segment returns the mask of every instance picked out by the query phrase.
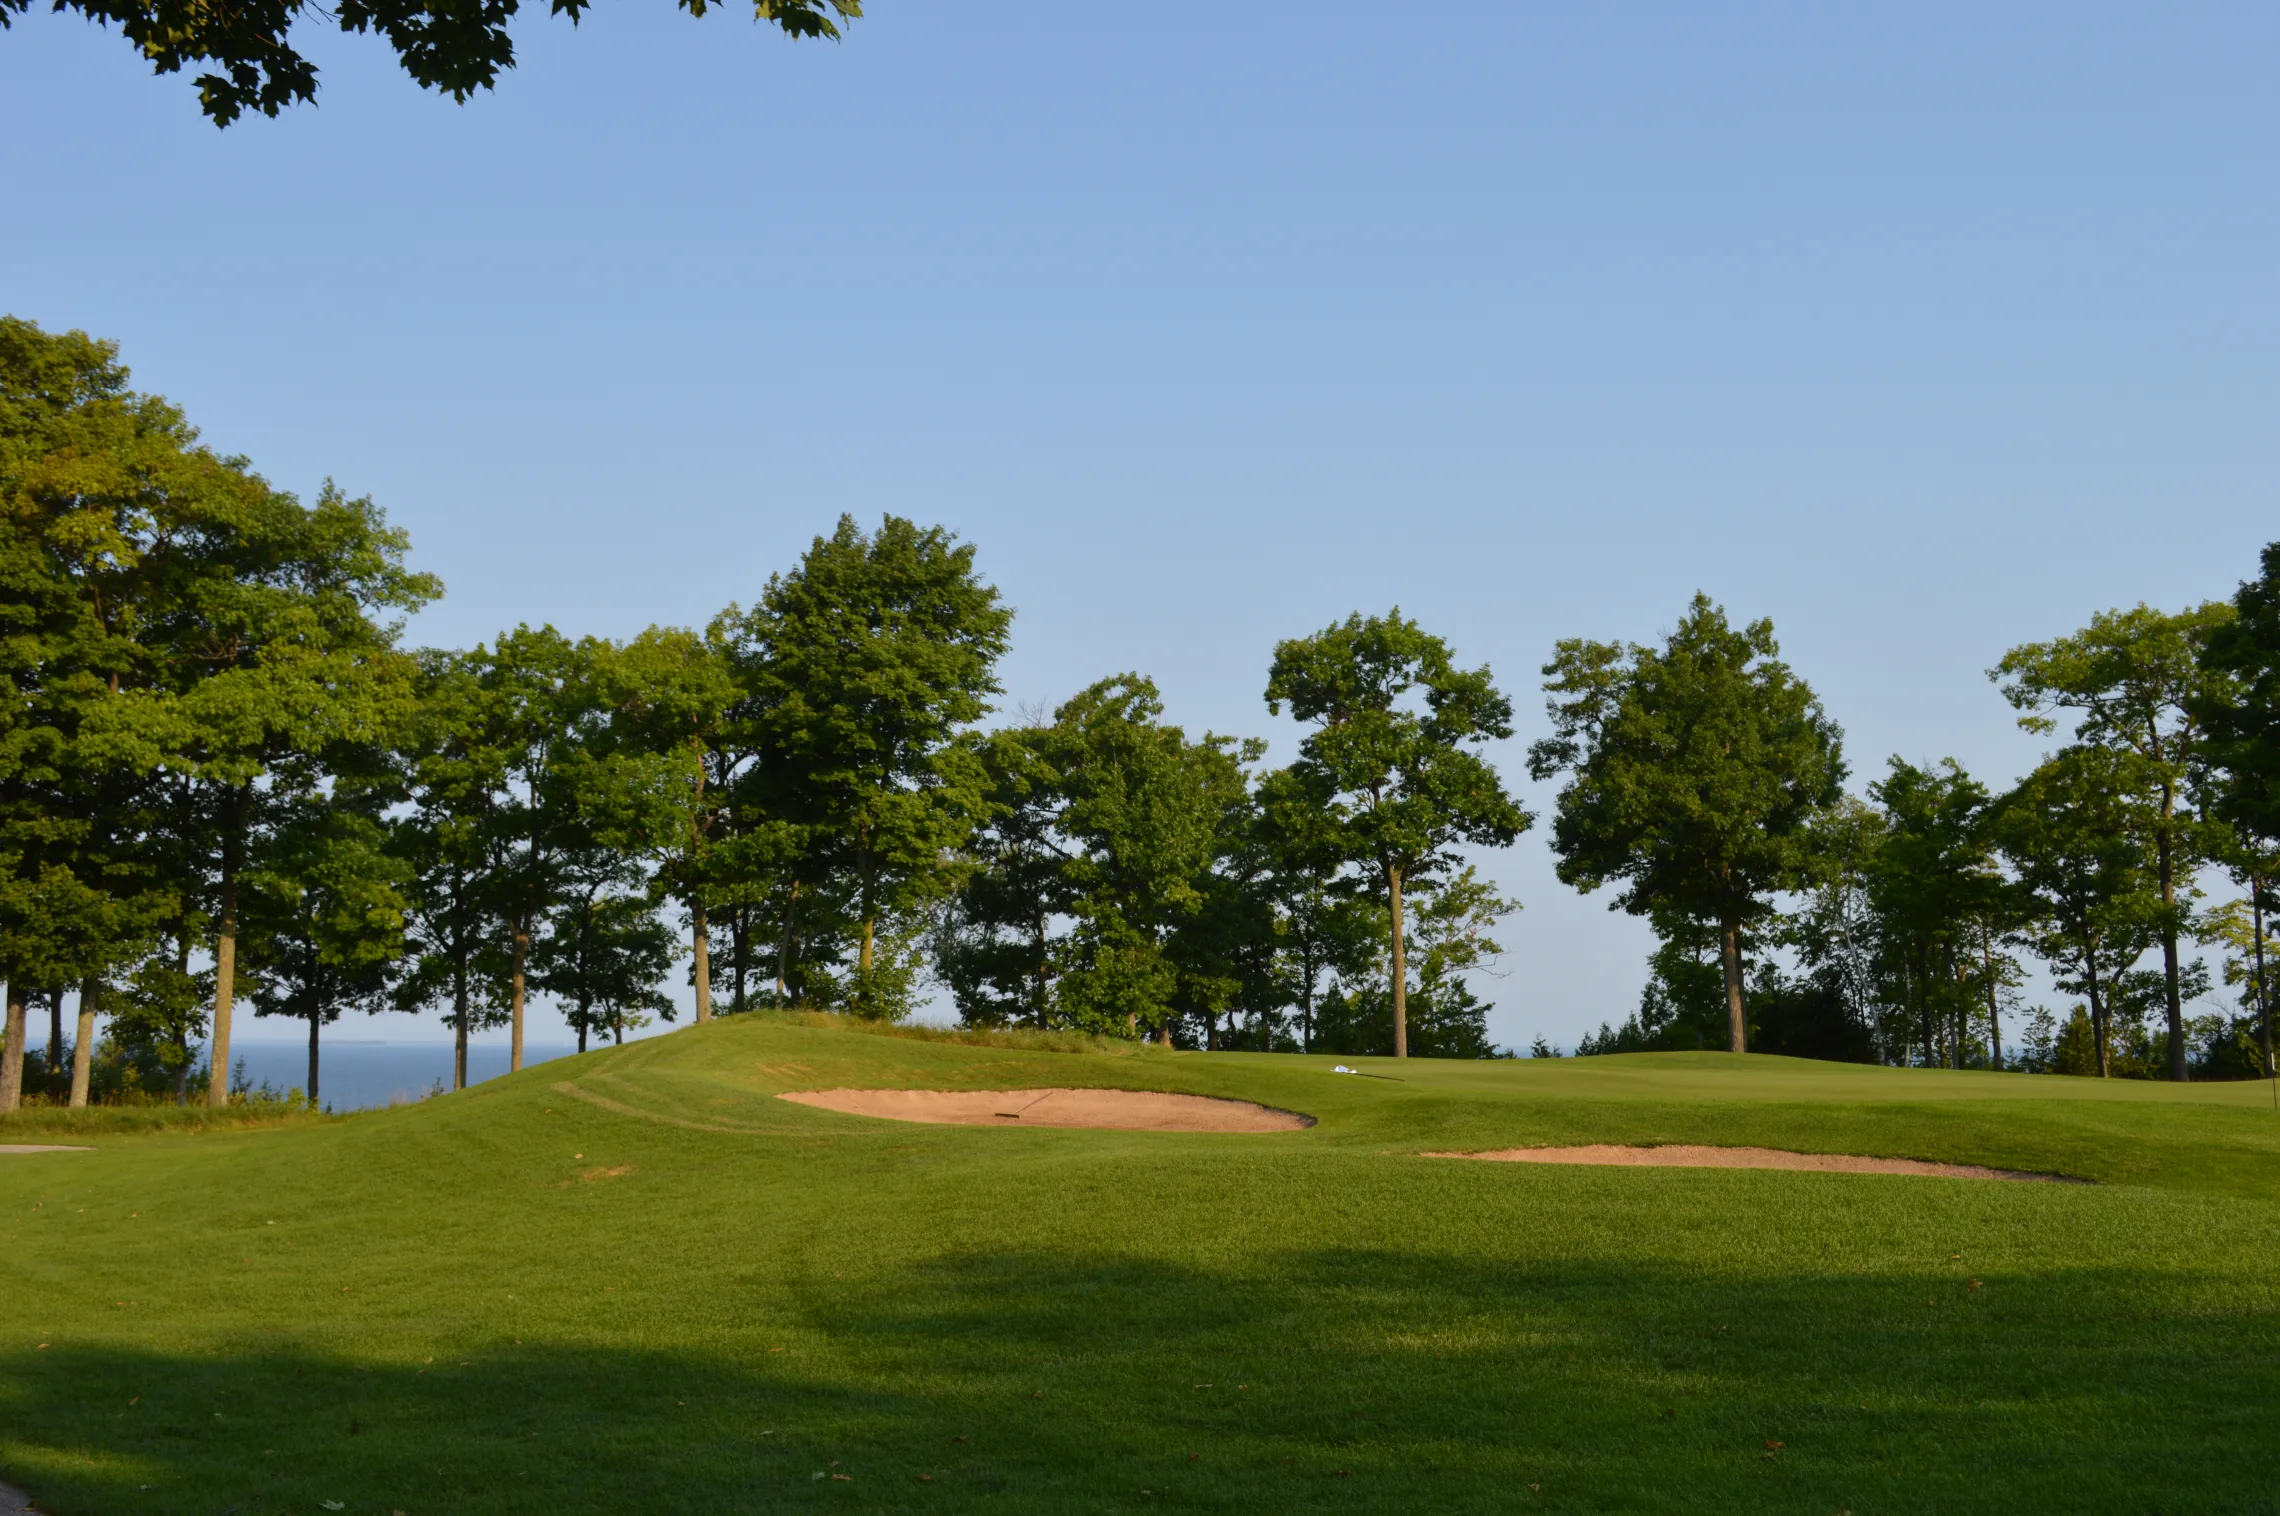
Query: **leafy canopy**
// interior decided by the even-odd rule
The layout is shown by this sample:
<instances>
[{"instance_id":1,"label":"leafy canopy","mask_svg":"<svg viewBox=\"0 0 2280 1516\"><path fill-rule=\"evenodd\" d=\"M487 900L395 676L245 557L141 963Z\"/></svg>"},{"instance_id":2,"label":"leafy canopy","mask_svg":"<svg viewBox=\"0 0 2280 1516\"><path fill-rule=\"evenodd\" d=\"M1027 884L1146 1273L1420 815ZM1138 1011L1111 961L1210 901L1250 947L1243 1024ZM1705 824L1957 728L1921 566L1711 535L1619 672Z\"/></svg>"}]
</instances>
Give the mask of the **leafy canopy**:
<instances>
[{"instance_id":1,"label":"leafy canopy","mask_svg":"<svg viewBox=\"0 0 2280 1516\"><path fill-rule=\"evenodd\" d=\"M1707 597L1697 593L1681 623L1660 648L1563 639L1544 671L1554 734L1530 748L1530 773L1539 780L1570 774L1558 798L1553 841L1559 878L1588 892L1618 880L1626 886L1615 903L1634 915L1669 906L1697 919L1740 923L1764 912L1769 893L1794 887L1810 872L1812 821L1839 799L1845 774L1840 733L1809 688L1782 662L1769 620L1736 629Z\"/></svg>"},{"instance_id":2,"label":"leafy canopy","mask_svg":"<svg viewBox=\"0 0 2280 1516\"><path fill-rule=\"evenodd\" d=\"M515 53L507 27L520 10L520 0L341 0L329 9L310 0L249 0L245 3L209 4L202 0L51 0L53 12L73 11L120 32L159 74L175 73L190 65L212 65L195 78L202 111L219 126L226 126L250 109L273 118L289 105L314 101L318 69L290 39L295 25L311 16L346 33L377 33L385 39L413 80L463 103L477 91L494 87L501 72L514 66ZM839 37L838 21L861 16L861 0L754 0L754 18L795 38ZM549 12L578 23L591 0L549 0ZM33 0L0 0L0 30L9 28L11 13L27 13ZM680 8L699 18L713 8L712 0L677 0Z\"/></svg>"}]
</instances>

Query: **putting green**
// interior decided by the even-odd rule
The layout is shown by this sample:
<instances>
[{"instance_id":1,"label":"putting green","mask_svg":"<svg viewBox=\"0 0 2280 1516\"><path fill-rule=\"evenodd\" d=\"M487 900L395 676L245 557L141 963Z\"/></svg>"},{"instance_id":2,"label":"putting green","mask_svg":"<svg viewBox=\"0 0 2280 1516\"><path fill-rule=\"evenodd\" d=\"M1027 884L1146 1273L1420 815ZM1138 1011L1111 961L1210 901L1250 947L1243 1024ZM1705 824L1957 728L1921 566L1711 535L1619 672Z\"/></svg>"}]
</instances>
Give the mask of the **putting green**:
<instances>
[{"instance_id":1,"label":"putting green","mask_svg":"<svg viewBox=\"0 0 2280 1516\"><path fill-rule=\"evenodd\" d=\"M61 1515L119 1511L1084 1510L2259 1510L2280 1481L2280 1122L2262 1086L2180 1088L1683 1055L1488 1064L1344 1060L1376 1078L1331 1073L1333 1058L1050 1051L882 1036L809 1019L750 1016L556 1064L407 1109L268 1127L150 1130L147 1116L34 1112L0 1121L0 1142L92 1142L97 1151L0 1163L0 1474ZM1212 1095L1317 1116L1313 1129L1261 1135L860 1121L774 1096L837 1087L990 1091L1093 1087ZM1591 1143L1753 1146L2085 1175L2094 1186L1975 1184L1876 1174L1452 1163L1418 1153Z\"/></svg>"}]
</instances>

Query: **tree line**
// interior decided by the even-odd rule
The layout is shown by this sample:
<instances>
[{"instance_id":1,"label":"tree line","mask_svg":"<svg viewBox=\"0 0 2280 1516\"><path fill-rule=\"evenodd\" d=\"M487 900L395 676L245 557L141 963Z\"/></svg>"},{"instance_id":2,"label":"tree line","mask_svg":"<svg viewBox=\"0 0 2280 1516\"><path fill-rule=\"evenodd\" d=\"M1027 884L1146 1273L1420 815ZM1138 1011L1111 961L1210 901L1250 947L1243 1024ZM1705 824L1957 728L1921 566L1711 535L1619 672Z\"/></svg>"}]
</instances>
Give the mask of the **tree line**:
<instances>
[{"instance_id":1,"label":"tree line","mask_svg":"<svg viewBox=\"0 0 2280 1516\"><path fill-rule=\"evenodd\" d=\"M1491 1057L1475 975L1497 959L1496 923L1515 909L1468 860L1532 826L1484 753L1515 731L1508 697L1400 611L1346 620L1276 647L1263 696L1305 728L1293 762L1268 769L1263 742L1183 730L1144 675L1109 676L1053 708L988 727L1013 616L953 534L888 515L872 530L848 520L703 628L654 627L622 642L520 626L467 650L405 648L403 619L442 593L376 505L328 485L307 504L204 445L175 406L133 390L113 344L0 319L0 638L0 971L7 985L0 1110L32 1091L76 1103L133 1090L224 1103L240 1008L306 1023L313 1101L324 1027L348 1012L439 1010L455 1037L460 1085L471 1033L506 1027L516 1068L531 994L557 1003L583 1047L676 1014L680 973L696 1016L793 1006L896 1019L938 986L968 1025L1063 1029L1201 1047ZM1738 628L1702 597L1662 646L1563 641L1544 672L1552 734L1529 749L1531 773L1562 782L1551 823L1561 877L1649 920L1659 939L1639 1013L1581 1050L1713 1046L1932 1064L2005 1064L2000 1021L2032 952L2086 1001L2082 1017L2035 1027L2008 1063L2093 1073L2270 1072L2269 1023L2183 1014L2203 991L2181 942L2224 942L2227 974L2258 1013L2279 792L2272 727L2280 630L2279 547L2238 597L2173 617L2141 609L2007 656L1994 674L2028 725L2069 739L2017 788L1995 796L1950 762L1923 770L1896 759L1864 800L1847 796L1840 734L1760 622ZM2195 890L2214 867L2243 883L2245 899L2205 910ZM50 1016L47 1057L25 1064L33 1008Z\"/></svg>"},{"instance_id":2,"label":"tree line","mask_svg":"<svg viewBox=\"0 0 2280 1516\"><path fill-rule=\"evenodd\" d=\"M1530 749L1537 777L1565 776L1553 828L1561 878L1587 890L1620 883L1619 906L1649 919L1659 941L1638 1012L1584 1040L1581 1053L1716 1046L1891 1063L2163 1078L2272 1076L2275 1066L2266 976L2275 863L2280 860L2280 543L2234 597L2170 613L2144 607L2098 614L2079 632L2011 649L1988 673L2027 731L2066 739L2016 785L1997 793L1949 760L1925 767L1894 756L1861 798L1847 794L1839 730L1780 657L1768 622L1738 628L1700 596L1661 647L1564 641L1546 672L1554 735ZM2066 1020L2036 1009L2022 1041L2005 1052L2001 1022L2018 1004L2025 955L2041 959L2061 993L2081 998ZM2213 993L2204 961L2184 956L2194 941L2218 948L2234 1008L2187 1014ZM2202 886L2226 878L2240 893L2210 906Z\"/></svg>"},{"instance_id":3,"label":"tree line","mask_svg":"<svg viewBox=\"0 0 2280 1516\"><path fill-rule=\"evenodd\" d=\"M529 996L550 996L585 1045L676 1013L669 979L685 963L696 1019L769 1005L898 1018L938 982L966 1019L1199 1043L1486 1055L1485 1010L1463 977L1498 951L1488 929L1509 907L1457 854L1464 845L1508 843L1528 822L1478 748L1511 732L1508 701L1401 614L1351 620L1279 647L1266 694L1313 728L1295 764L1263 773L1261 744L1181 730L1146 677L1117 674L1026 722L985 731L1012 616L952 534L891 516L869 531L844 518L746 606L617 642L522 625L470 650L406 649L403 619L442 593L377 506L329 485L307 504L205 445L175 406L132 390L112 344L0 321L0 613L9 702L0 725L0 970L8 985L0 1109L20 1099L32 1008L52 1018L34 1087L77 1104L121 1086L222 1103L241 1009L305 1022L314 1101L323 1028L350 1011L439 1009L454 1034L460 1085L471 1033L505 1026L518 1068Z\"/></svg>"}]
</instances>

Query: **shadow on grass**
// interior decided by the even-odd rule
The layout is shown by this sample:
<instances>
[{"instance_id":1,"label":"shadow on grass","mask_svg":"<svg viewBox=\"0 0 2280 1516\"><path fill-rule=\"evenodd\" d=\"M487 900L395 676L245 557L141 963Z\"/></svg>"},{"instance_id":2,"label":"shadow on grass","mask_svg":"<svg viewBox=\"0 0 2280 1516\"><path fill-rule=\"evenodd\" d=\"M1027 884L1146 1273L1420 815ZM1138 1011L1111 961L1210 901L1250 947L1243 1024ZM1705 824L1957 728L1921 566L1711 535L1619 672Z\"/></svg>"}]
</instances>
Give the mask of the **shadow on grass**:
<instances>
[{"instance_id":1,"label":"shadow on grass","mask_svg":"<svg viewBox=\"0 0 2280 1516\"><path fill-rule=\"evenodd\" d=\"M54 1512L570 1512L985 1509L1016 1510L2262 1511L2280 1508L2280 1440L2269 1436L2280 1338L2263 1286L2110 1270L1973 1283L1959 1271L1859 1277L1791 1274L1754 1283L1596 1262L1531 1267L1432 1260L1392 1250L1251 1256L1223 1273L1128 1257L976 1252L841 1284L810 1281L774 1327L755 1327L725 1278L716 1321L626 1323L595 1307L597 1345L351 1341L349 1330L158 1351L63 1342L0 1356L0 1469Z\"/></svg>"}]
</instances>

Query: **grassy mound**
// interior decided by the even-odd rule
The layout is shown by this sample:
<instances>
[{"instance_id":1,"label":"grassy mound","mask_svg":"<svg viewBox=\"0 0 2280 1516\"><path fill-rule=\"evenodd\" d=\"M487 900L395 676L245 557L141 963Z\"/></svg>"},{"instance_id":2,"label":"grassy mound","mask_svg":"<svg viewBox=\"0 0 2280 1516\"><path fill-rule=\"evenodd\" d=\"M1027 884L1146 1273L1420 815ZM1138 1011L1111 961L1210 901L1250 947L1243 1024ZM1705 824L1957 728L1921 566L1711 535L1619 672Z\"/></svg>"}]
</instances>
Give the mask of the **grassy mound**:
<instances>
[{"instance_id":1,"label":"grassy mound","mask_svg":"<svg viewBox=\"0 0 2280 1516\"><path fill-rule=\"evenodd\" d=\"M0 1158L0 1473L57 1512L932 1510L2163 1511L2261 1509L2280 1482L2280 1443L2265 1424L2280 1395L2280 1121L2263 1086L2163 1087L1681 1055L1471 1065L1365 1063L1372 1079L1330 1073L1333 1060L866 1034L824 1021L750 1016L537 1068L460 1095L338 1121L101 1134L95 1153ZM1232 1096L1318 1116L1306 1132L1224 1135L917 1126L838 1115L773 1099L778 1090L843 1086L991 1088L1091 1085ZM1418 1151L1584 1142L1707 1142L1936 1159L2086 1176L2093 1187L1863 1175L1441 1163ZM44 1139L0 1122L0 1142Z\"/></svg>"}]
</instances>

